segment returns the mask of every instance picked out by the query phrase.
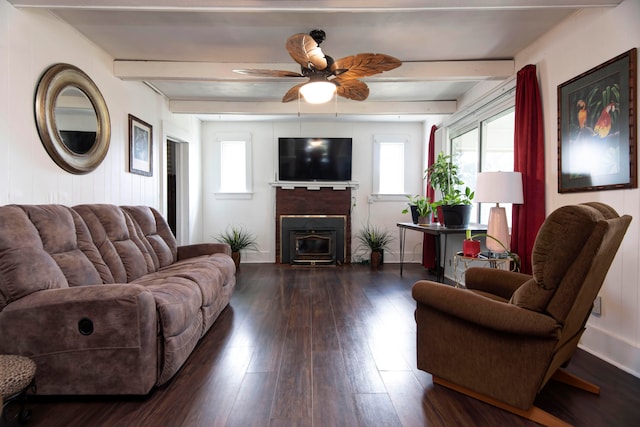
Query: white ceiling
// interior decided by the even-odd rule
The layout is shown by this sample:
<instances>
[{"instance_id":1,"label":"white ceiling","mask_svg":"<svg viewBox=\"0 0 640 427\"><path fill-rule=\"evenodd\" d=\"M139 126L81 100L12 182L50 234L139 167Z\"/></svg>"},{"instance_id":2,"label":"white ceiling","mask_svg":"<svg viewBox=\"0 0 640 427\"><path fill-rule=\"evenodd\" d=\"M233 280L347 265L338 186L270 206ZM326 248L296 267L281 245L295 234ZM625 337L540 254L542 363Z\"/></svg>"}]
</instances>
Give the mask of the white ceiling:
<instances>
[{"instance_id":1,"label":"white ceiling","mask_svg":"<svg viewBox=\"0 0 640 427\"><path fill-rule=\"evenodd\" d=\"M35 7L48 9L75 28L114 58L114 74L122 79L144 81L167 97L172 111L179 113L212 114L211 118L233 115L255 114L296 115L301 111L307 114L382 114L396 116L452 113L456 108L456 100L478 82L488 80L501 81L515 74L513 59L517 53L581 7L613 7L622 0L380 0L370 1L346 0L32 0L7 0L17 7ZM340 98L330 105L309 107L294 102L283 104L279 101L288 89L303 80L292 78L260 78L232 73L236 68L257 68L301 71L285 49L286 38L296 33L307 33L316 28L325 30L327 37L321 48L335 59L362 52L385 53L404 61L402 66L389 72L363 79L370 87L370 98L361 102Z\"/></svg>"}]
</instances>

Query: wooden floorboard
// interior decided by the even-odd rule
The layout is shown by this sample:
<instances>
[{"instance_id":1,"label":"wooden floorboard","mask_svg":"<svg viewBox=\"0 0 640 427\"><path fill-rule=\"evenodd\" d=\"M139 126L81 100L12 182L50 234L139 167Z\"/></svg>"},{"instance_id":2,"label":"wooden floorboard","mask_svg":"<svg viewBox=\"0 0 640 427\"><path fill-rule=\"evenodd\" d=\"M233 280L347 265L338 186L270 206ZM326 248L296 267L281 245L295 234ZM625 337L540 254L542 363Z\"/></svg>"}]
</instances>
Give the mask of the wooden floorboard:
<instances>
[{"instance_id":1,"label":"wooden floorboard","mask_svg":"<svg viewBox=\"0 0 640 427\"><path fill-rule=\"evenodd\" d=\"M238 274L237 287L231 302L176 376L167 384L153 390L148 396L34 397L28 402L33 415L26 427L111 426L260 426L283 427L366 426L492 426L532 426L536 424L432 383L430 375L416 369L414 303L410 288L416 280L433 277L419 265L405 265L403 277L399 275L399 265L386 264L376 272L363 265L311 268L282 266L270 264L243 264ZM640 426L640 380L579 349L568 370L602 387L599 397L551 380L535 401L539 407L576 426Z\"/></svg>"}]
</instances>

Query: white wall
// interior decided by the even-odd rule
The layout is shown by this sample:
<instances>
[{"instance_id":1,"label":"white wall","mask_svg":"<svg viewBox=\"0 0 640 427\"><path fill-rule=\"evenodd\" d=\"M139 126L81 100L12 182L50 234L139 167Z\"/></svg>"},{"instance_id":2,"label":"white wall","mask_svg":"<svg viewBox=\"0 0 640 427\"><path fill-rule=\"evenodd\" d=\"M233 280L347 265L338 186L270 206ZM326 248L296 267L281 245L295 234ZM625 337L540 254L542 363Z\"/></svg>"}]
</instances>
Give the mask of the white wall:
<instances>
[{"instance_id":1,"label":"white wall","mask_svg":"<svg viewBox=\"0 0 640 427\"><path fill-rule=\"evenodd\" d=\"M557 86L570 79L632 48L640 46L640 0L626 0L614 9L586 9L570 17L516 57L516 71L530 63L537 65L542 94L545 135L546 207L547 213L563 205L592 201L604 202L612 206L621 214L628 214L634 217L621 248L612 266L602 290L602 317L591 316L588 327L581 344L586 349L640 377L640 190L636 189L563 194L557 193Z\"/></svg>"},{"instance_id":2,"label":"white wall","mask_svg":"<svg viewBox=\"0 0 640 427\"><path fill-rule=\"evenodd\" d=\"M425 137L424 122L394 122L390 123L368 122L307 122L302 120L283 122L204 122L202 126L202 153L204 217L204 240L214 241L215 236L231 224L243 225L257 236L259 251L247 251L242 259L250 262L275 262L275 189L269 183L275 180L278 137L305 136L338 137L351 137L353 141L353 181L358 182L358 188L352 191L354 207L352 213L352 230L357 231L366 221L397 233L396 222L410 221L410 216L400 213L406 204L404 197L393 201L375 201L369 205L368 198L372 190L373 137L380 134L407 135L409 140L407 152L409 176L407 180L407 191L412 194L422 193L423 149ZM235 200L215 198L214 175L218 172L213 163L216 134L225 132L250 133L252 138L253 178L253 195L251 199ZM405 257L405 262L418 262L421 258L421 236L416 233L408 233ZM391 250L385 251L385 262L398 262L399 245L396 239ZM354 241L352 255L359 244Z\"/></svg>"},{"instance_id":3,"label":"white wall","mask_svg":"<svg viewBox=\"0 0 640 427\"><path fill-rule=\"evenodd\" d=\"M164 161L164 128L178 134L181 139L196 144L194 152L199 154L199 121L188 117L177 117L169 113L165 99L141 83L121 81L113 76L113 59L64 22L45 11L16 9L4 0L0 0L0 205L12 203L59 203L67 205L86 203L142 204L164 209L160 192ZM34 119L34 93L40 77L49 66L61 62L70 63L82 69L96 83L107 103L111 120L111 142L107 156L96 170L86 175L73 175L60 168L50 159L39 138ZM153 125L153 177L145 177L128 173L128 113ZM193 218L195 233L201 236L201 229ZM195 179L196 185L192 191L200 194L199 179ZM195 170L199 174L198 161Z\"/></svg>"}]
</instances>

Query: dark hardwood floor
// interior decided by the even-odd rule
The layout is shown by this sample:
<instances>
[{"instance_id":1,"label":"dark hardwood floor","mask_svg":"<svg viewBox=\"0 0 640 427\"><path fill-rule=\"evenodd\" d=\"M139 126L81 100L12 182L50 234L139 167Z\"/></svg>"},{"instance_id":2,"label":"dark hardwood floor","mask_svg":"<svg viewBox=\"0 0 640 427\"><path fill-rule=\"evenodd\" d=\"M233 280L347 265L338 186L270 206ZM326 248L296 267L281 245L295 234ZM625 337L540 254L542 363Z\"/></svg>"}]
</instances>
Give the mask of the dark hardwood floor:
<instances>
[{"instance_id":1,"label":"dark hardwood floor","mask_svg":"<svg viewBox=\"0 0 640 427\"><path fill-rule=\"evenodd\" d=\"M432 383L430 374L416 370L414 307L410 292L412 283L429 275L419 265L405 265L404 277L400 277L398 264L386 264L378 272L361 265L318 268L297 268L267 264L242 264L232 301L177 375L167 384L144 397L35 397L29 402L33 417L26 426L383 426L532 426L536 424ZM640 426L640 380L579 349L568 370L602 386L601 396L597 396L554 382L549 383L537 399L537 406L576 426Z\"/></svg>"}]
</instances>

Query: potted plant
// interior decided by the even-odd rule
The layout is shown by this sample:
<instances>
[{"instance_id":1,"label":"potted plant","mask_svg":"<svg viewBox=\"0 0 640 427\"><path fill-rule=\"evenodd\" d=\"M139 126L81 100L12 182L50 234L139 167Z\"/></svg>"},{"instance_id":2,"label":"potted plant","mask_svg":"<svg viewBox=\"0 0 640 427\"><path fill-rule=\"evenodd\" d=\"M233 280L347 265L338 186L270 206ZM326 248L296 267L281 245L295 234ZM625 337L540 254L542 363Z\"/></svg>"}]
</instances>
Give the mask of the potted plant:
<instances>
[{"instance_id":1,"label":"potted plant","mask_svg":"<svg viewBox=\"0 0 640 427\"><path fill-rule=\"evenodd\" d=\"M389 247L390 243L394 240L394 238L391 232L387 230L383 230L376 226L368 224L359 229L355 237L360 241L362 245L367 247L371 250L370 259L370 264L373 269L377 269L381 262L384 249Z\"/></svg>"},{"instance_id":2,"label":"potted plant","mask_svg":"<svg viewBox=\"0 0 640 427\"><path fill-rule=\"evenodd\" d=\"M408 208L403 209L402 213L405 214L411 211L412 216L412 220L414 224L430 224L432 215L434 211L433 207L426 197L419 195L413 196L407 196L408 200Z\"/></svg>"},{"instance_id":3,"label":"potted plant","mask_svg":"<svg viewBox=\"0 0 640 427\"><path fill-rule=\"evenodd\" d=\"M257 249L256 239L255 235L242 226L236 225L229 225L225 231L219 234L216 238L217 242L226 243L230 245L232 253L232 260L233 258L237 270L239 270L241 257L240 252L243 249Z\"/></svg>"},{"instance_id":4,"label":"potted plant","mask_svg":"<svg viewBox=\"0 0 640 427\"><path fill-rule=\"evenodd\" d=\"M465 257L471 257L476 258L479 254L481 250L481 245L479 240L476 240L473 238L477 236L471 236L471 230L467 229L466 232L466 237L463 241L463 248L462 252Z\"/></svg>"},{"instance_id":5,"label":"potted plant","mask_svg":"<svg viewBox=\"0 0 640 427\"><path fill-rule=\"evenodd\" d=\"M442 217L445 226L453 228L462 228L468 226L472 204L472 200L474 196L474 192L467 186L463 191L459 188L465 183L458 177L459 169L457 164L453 163L451 155L447 155L440 151L434 163L425 170L425 177L433 189L440 191L442 198L432 205L442 209Z\"/></svg>"}]
</instances>

